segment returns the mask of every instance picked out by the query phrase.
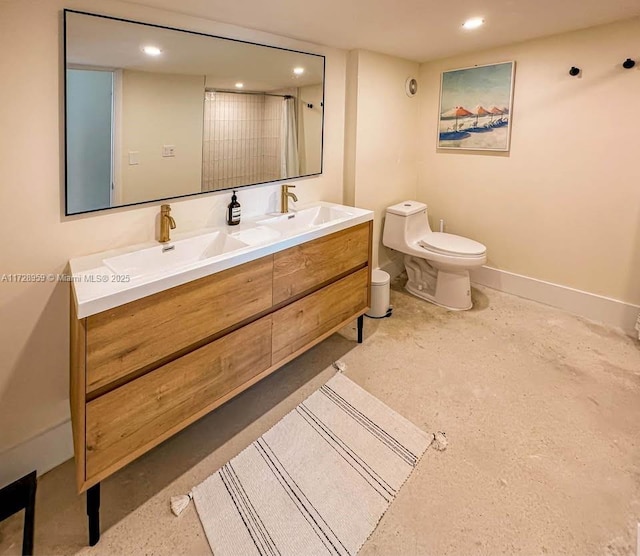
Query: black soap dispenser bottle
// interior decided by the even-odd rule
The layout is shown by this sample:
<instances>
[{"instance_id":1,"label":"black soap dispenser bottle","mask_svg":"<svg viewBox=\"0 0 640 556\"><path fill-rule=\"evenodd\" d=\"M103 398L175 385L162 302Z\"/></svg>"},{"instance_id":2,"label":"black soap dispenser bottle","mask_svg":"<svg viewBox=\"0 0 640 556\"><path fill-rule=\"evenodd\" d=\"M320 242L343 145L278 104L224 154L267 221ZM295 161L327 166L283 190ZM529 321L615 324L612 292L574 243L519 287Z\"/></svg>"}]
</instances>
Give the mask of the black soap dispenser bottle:
<instances>
[{"instance_id":1,"label":"black soap dispenser bottle","mask_svg":"<svg viewBox=\"0 0 640 556\"><path fill-rule=\"evenodd\" d=\"M241 213L241 206L237 199L236 192L234 189L232 197L231 202L228 206L227 215L227 225L237 225L240 223Z\"/></svg>"}]
</instances>

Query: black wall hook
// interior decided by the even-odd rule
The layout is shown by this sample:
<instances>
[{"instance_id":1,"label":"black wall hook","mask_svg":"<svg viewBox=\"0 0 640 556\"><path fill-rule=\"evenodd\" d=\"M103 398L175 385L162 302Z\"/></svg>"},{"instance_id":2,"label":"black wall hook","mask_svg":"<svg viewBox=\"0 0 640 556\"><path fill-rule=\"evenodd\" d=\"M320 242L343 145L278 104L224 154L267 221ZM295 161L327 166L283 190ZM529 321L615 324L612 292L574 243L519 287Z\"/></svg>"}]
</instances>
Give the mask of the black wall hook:
<instances>
[{"instance_id":1,"label":"black wall hook","mask_svg":"<svg viewBox=\"0 0 640 556\"><path fill-rule=\"evenodd\" d=\"M569 75L573 76L577 76L581 72L580 68L573 66L572 66L569 71Z\"/></svg>"},{"instance_id":2,"label":"black wall hook","mask_svg":"<svg viewBox=\"0 0 640 556\"><path fill-rule=\"evenodd\" d=\"M627 58L622 64L623 68L628 69L630 69L634 67L636 63L635 61L629 58Z\"/></svg>"}]
</instances>

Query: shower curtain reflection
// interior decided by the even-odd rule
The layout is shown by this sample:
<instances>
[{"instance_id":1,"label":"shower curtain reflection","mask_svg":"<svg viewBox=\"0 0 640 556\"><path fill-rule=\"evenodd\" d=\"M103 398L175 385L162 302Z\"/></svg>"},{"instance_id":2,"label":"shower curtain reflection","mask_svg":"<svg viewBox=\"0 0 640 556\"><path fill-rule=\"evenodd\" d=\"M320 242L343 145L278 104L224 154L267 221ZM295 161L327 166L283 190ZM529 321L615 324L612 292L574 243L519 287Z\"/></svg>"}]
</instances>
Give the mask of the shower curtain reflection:
<instances>
[{"instance_id":1,"label":"shower curtain reflection","mask_svg":"<svg viewBox=\"0 0 640 556\"><path fill-rule=\"evenodd\" d=\"M222 91L206 91L204 121L202 191L213 191L242 185L272 181L297 175L299 170L295 97L257 93L241 93Z\"/></svg>"},{"instance_id":2,"label":"shower curtain reflection","mask_svg":"<svg viewBox=\"0 0 640 556\"><path fill-rule=\"evenodd\" d=\"M283 107L281 121L282 121L280 154L281 158L281 177L284 178L299 175L298 140L296 110L296 103L294 97L285 97L283 100Z\"/></svg>"}]
</instances>

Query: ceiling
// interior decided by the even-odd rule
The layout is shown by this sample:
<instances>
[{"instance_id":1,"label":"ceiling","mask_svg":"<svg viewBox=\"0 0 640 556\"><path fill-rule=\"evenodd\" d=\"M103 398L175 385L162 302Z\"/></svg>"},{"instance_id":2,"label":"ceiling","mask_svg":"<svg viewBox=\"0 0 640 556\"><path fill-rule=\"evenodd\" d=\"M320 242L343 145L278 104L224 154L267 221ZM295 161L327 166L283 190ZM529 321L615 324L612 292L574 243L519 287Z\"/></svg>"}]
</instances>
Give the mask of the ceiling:
<instances>
[{"instance_id":1,"label":"ceiling","mask_svg":"<svg viewBox=\"0 0 640 556\"><path fill-rule=\"evenodd\" d=\"M451 3L441 0L326 0L312 3L299 0L234 0L182 0L178 3L173 0L139 0L134 3L242 26L301 40L344 49L365 49L422 62L601 24L640 15L640 0L457 0ZM466 31L461 28L462 21L475 16L485 17L486 25L474 31Z\"/></svg>"},{"instance_id":2,"label":"ceiling","mask_svg":"<svg viewBox=\"0 0 640 556\"><path fill-rule=\"evenodd\" d=\"M196 34L104 17L98 17L82 13L66 12L66 61L69 68L113 68L152 72L206 77L206 87L234 90L236 82L243 82L245 91L270 91L321 84L323 80L324 58L320 56ZM141 51L146 44L160 47L163 53L157 57L150 57ZM305 68L303 75L295 75L292 70L297 67Z\"/></svg>"}]
</instances>

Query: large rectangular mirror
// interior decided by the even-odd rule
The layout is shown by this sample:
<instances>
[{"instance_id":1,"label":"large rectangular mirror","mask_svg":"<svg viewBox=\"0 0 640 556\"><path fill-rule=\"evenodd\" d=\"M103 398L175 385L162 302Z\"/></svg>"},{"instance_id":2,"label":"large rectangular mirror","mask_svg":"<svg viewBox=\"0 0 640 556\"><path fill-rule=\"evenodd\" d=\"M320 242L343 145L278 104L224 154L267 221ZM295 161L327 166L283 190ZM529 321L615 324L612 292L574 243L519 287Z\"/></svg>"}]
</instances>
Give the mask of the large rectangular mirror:
<instances>
[{"instance_id":1,"label":"large rectangular mirror","mask_svg":"<svg viewBox=\"0 0 640 556\"><path fill-rule=\"evenodd\" d=\"M323 56L65 9L66 211L67 215L318 174L322 171L325 60Z\"/></svg>"}]
</instances>

